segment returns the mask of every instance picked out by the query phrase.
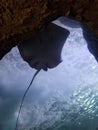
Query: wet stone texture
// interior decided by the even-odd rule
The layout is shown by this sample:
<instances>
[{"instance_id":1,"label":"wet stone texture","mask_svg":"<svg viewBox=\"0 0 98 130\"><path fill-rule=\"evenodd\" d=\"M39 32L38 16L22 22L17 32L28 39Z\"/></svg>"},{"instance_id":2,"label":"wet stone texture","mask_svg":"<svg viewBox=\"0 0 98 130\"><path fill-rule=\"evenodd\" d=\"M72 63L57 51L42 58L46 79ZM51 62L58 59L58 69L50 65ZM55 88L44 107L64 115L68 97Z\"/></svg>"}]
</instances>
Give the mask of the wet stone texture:
<instances>
[{"instance_id":1,"label":"wet stone texture","mask_svg":"<svg viewBox=\"0 0 98 130\"><path fill-rule=\"evenodd\" d=\"M70 16L75 19L80 21L88 26L97 37L98 35L98 0L54 0L0 0L0 58L2 58L12 47L16 45L20 42L25 41L23 40L27 39L33 35L37 35L40 29L44 27L53 20L60 16Z\"/></svg>"}]
</instances>

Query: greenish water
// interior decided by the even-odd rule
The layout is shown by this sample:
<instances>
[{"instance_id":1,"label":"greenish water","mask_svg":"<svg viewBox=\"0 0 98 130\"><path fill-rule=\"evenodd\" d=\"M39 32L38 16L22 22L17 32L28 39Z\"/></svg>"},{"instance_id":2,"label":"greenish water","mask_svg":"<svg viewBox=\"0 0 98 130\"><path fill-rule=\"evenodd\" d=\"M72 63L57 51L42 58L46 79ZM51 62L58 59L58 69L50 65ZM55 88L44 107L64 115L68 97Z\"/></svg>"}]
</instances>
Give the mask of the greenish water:
<instances>
[{"instance_id":1,"label":"greenish water","mask_svg":"<svg viewBox=\"0 0 98 130\"><path fill-rule=\"evenodd\" d=\"M38 127L32 128L32 130L96 130L96 129L98 126L98 90L97 86L92 88L91 87L87 87L84 89L74 93L70 98L68 102L54 102L47 113L47 114L49 113L58 115L60 116L56 119L57 118L52 118L52 120L48 120L39 125Z\"/></svg>"}]
</instances>

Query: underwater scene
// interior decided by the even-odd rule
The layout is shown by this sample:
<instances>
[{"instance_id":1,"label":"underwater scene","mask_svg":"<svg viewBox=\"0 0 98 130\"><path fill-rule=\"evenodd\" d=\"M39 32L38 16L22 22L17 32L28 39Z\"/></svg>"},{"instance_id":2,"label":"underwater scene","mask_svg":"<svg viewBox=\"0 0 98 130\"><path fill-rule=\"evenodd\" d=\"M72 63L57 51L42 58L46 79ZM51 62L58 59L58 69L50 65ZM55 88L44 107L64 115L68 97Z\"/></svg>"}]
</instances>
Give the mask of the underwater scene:
<instances>
[{"instance_id":1,"label":"underwater scene","mask_svg":"<svg viewBox=\"0 0 98 130\"><path fill-rule=\"evenodd\" d=\"M98 130L98 64L92 54L88 50L86 42L83 37L81 28L75 29L70 29L70 34L66 42L63 47L61 57L62 57L62 61L56 68L50 69L46 72L42 70L37 74L31 87L25 98L20 114L18 122L18 126L17 130ZM15 47L7 54L6 54L0 62L0 130L15 130L15 127L19 109L21 99L34 74L36 70L31 68L21 57L17 47Z\"/></svg>"}]
</instances>

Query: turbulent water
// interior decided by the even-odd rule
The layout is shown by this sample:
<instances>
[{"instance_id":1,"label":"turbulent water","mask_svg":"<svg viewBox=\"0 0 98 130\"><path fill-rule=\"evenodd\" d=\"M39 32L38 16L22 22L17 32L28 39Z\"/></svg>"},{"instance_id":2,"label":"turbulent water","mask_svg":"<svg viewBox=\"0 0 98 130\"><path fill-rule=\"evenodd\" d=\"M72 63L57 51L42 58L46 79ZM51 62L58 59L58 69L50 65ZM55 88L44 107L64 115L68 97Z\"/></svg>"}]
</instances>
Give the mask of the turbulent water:
<instances>
[{"instance_id":1,"label":"turbulent water","mask_svg":"<svg viewBox=\"0 0 98 130\"><path fill-rule=\"evenodd\" d=\"M63 62L59 66L54 69L48 70L47 72L41 71L37 76L25 100L20 116L18 124L18 129L21 130L95 130L98 126L98 64L95 60L93 56L89 52L85 41L83 38L81 28L76 30L71 30L71 33L62 51L62 56ZM17 47L14 47L0 62L0 130L14 130L16 120L19 107L20 100L32 77L35 71L31 68L29 66L26 62L23 61L18 51Z\"/></svg>"}]
</instances>

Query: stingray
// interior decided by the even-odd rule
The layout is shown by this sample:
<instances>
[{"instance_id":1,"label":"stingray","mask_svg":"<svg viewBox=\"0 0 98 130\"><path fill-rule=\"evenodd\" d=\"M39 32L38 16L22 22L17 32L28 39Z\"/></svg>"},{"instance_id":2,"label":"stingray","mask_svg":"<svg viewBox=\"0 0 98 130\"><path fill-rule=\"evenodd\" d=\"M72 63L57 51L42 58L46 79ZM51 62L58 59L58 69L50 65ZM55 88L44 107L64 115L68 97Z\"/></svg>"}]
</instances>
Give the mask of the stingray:
<instances>
[{"instance_id":1,"label":"stingray","mask_svg":"<svg viewBox=\"0 0 98 130\"><path fill-rule=\"evenodd\" d=\"M69 31L64 28L61 27L53 23L50 23L50 24L38 33L37 36L33 36L27 40L25 40L23 44L19 44L18 47L20 53L22 57L30 66L31 67L37 70L32 79L23 96L21 101L17 118L15 129L16 130L18 129L18 121L22 106L23 106L23 102L26 95L32 84L34 80L34 79L40 70L42 69L46 71L49 69L47 68L53 68L60 64L62 61L61 56L61 52L64 44L69 34Z\"/></svg>"},{"instance_id":2,"label":"stingray","mask_svg":"<svg viewBox=\"0 0 98 130\"><path fill-rule=\"evenodd\" d=\"M29 38L28 40L24 41L24 43L19 45L18 47L21 55L24 60L28 62L29 65L33 68L38 69L36 70L42 69L46 71L47 71L48 68L53 68L55 67L62 61L61 56L61 52L66 39L68 37L69 33L69 31L53 23L50 23L47 27L39 32L37 36Z\"/></svg>"}]
</instances>

